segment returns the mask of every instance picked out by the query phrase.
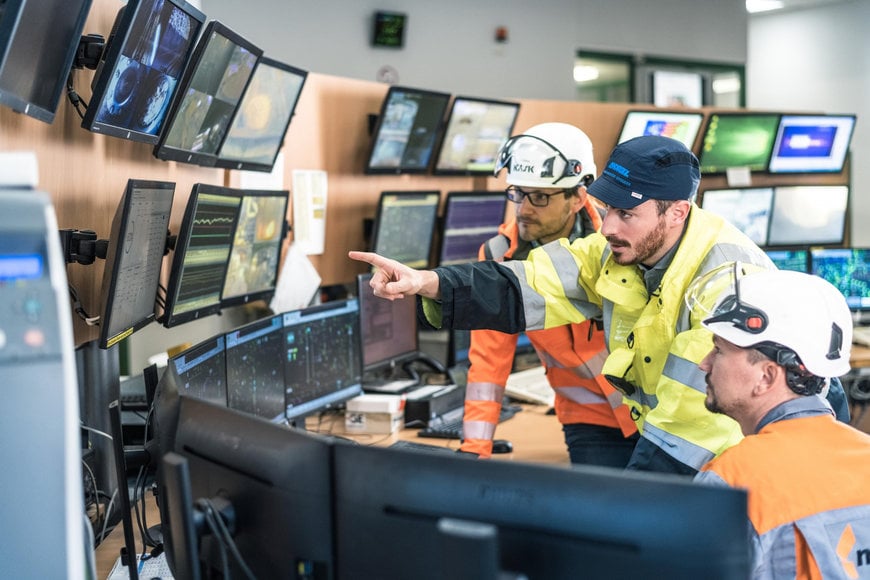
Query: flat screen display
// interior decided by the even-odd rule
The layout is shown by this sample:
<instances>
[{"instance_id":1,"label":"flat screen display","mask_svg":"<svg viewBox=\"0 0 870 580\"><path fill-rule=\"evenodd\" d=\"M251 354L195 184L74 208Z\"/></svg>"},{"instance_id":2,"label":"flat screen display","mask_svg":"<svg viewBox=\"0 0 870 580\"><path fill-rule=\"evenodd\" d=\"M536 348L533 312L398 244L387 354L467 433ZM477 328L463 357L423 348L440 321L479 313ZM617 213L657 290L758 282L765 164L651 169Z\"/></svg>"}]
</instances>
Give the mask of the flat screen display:
<instances>
[{"instance_id":1,"label":"flat screen display","mask_svg":"<svg viewBox=\"0 0 870 580\"><path fill-rule=\"evenodd\" d=\"M178 391L180 395L184 395L204 400L223 406L227 406L227 376L225 344L225 337L221 335L204 341L171 358L170 363L174 366L178 379Z\"/></svg>"},{"instance_id":2,"label":"flat screen display","mask_svg":"<svg viewBox=\"0 0 870 580\"><path fill-rule=\"evenodd\" d=\"M221 306L226 307L271 298L276 286L282 244L285 232L284 228L289 195L289 191L239 190L241 203L221 297Z\"/></svg>"},{"instance_id":3,"label":"flat screen display","mask_svg":"<svg viewBox=\"0 0 870 580\"><path fill-rule=\"evenodd\" d=\"M0 104L46 123L53 123L61 99L66 89L66 85L92 1L88 0L6 0L0 3Z\"/></svg>"},{"instance_id":4,"label":"flat screen display","mask_svg":"<svg viewBox=\"0 0 870 580\"><path fill-rule=\"evenodd\" d=\"M800 249L783 249L779 250L769 249L764 251L778 269L785 270L790 270L809 273L809 251L805 248Z\"/></svg>"},{"instance_id":5,"label":"flat screen display","mask_svg":"<svg viewBox=\"0 0 870 580\"><path fill-rule=\"evenodd\" d=\"M730 168L745 167L752 171L766 171L768 166L779 121L779 114L733 113L713 113L709 117L702 140L699 160L702 174L724 173Z\"/></svg>"},{"instance_id":6,"label":"flat screen display","mask_svg":"<svg viewBox=\"0 0 870 580\"><path fill-rule=\"evenodd\" d=\"M856 119L855 115L783 115L780 121L769 166L770 173L838 173L842 171L849 148Z\"/></svg>"},{"instance_id":7,"label":"flat screen display","mask_svg":"<svg viewBox=\"0 0 870 580\"><path fill-rule=\"evenodd\" d=\"M701 200L701 207L705 210L720 216L736 227L758 245L766 245L771 217L773 194L773 188L748 188L738 189L705 190Z\"/></svg>"},{"instance_id":8,"label":"flat screen display","mask_svg":"<svg viewBox=\"0 0 870 580\"><path fill-rule=\"evenodd\" d=\"M206 16L184 0L129 0L120 12L94 79L93 92L83 119L82 126L94 132L152 144L156 143L181 77L193 51Z\"/></svg>"},{"instance_id":9,"label":"flat screen display","mask_svg":"<svg viewBox=\"0 0 870 580\"><path fill-rule=\"evenodd\" d=\"M155 149L154 153L157 158L209 166L216 164L217 153L258 60L262 54L262 50L217 21L210 21L204 31L182 80L178 95L167 118L167 124Z\"/></svg>"},{"instance_id":10,"label":"flat screen display","mask_svg":"<svg viewBox=\"0 0 870 580\"><path fill-rule=\"evenodd\" d=\"M846 298L851 310L860 311L870 310L870 248L812 248L810 257L811 273L823 278L838 288Z\"/></svg>"},{"instance_id":11,"label":"flat screen display","mask_svg":"<svg viewBox=\"0 0 870 580\"><path fill-rule=\"evenodd\" d=\"M849 194L849 186L781 186L775 188L768 240L768 245L779 246L841 244L844 240Z\"/></svg>"},{"instance_id":12,"label":"flat screen display","mask_svg":"<svg viewBox=\"0 0 870 580\"><path fill-rule=\"evenodd\" d=\"M225 168L263 171L271 171L281 148L308 73L302 70L263 56L258 63L219 151L216 166Z\"/></svg>"},{"instance_id":13,"label":"flat screen display","mask_svg":"<svg viewBox=\"0 0 870 580\"><path fill-rule=\"evenodd\" d=\"M165 327L169 327L220 312L222 294L241 201L235 190L203 184L196 184L189 198L184 216L177 237L167 289L164 311L161 320Z\"/></svg>"},{"instance_id":14,"label":"flat screen display","mask_svg":"<svg viewBox=\"0 0 870 580\"><path fill-rule=\"evenodd\" d=\"M440 191L399 191L381 193L374 226L372 251L391 258L411 267L424 268L428 266L431 252L440 197Z\"/></svg>"},{"instance_id":15,"label":"flat screen display","mask_svg":"<svg viewBox=\"0 0 870 580\"><path fill-rule=\"evenodd\" d=\"M137 180L129 180L123 197L113 220L103 275L101 305L99 346L104 349L112 346L156 319L156 301L161 269L169 231L169 223L175 188L175 183Z\"/></svg>"},{"instance_id":16,"label":"flat screen display","mask_svg":"<svg viewBox=\"0 0 870 580\"><path fill-rule=\"evenodd\" d=\"M492 175L496 166L500 149L512 133L520 105L516 103L457 96L453 100L443 137L441 141L434 168L434 173L446 175Z\"/></svg>"},{"instance_id":17,"label":"flat screen display","mask_svg":"<svg viewBox=\"0 0 870 580\"><path fill-rule=\"evenodd\" d=\"M283 327L281 315L256 321L226 334L227 386L227 405L231 408L275 422L283 421L285 404L284 387Z\"/></svg>"},{"instance_id":18,"label":"flat screen display","mask_svg":"<svg viewBox=\"0 0 870 580\"><path fill-rule=\"evenodd\" d=\"M648 135L659 135L673 138L683 143L690 150L694 149L694 145L703 120L703 114L699 113L633 110L627 112L618 140L619 144L634 137Z\"/></svg>"},{"instance_id":19,"label":"flat screen display","mask_svg":"<svg viewBox=\"0 0 870 580\"><path fill-rule=\"evenodd\" d=\"M370 174L387 173L397 174L406 173L425 173L431 164L438 136L450 98L449 94L391 85L383 102L373 133L373 137L365 171Z\"/></svg>"},{"instance_id":20,"label":"flat screen display","mask_svg":"<svg viewBox=\"0 0 870 580\"><path fill-rule=\"evenodd\" d=\"M504 222L506 201L503 193L482 191L478 192L453 192L447 193L443 218L441 222L440 247L438 265L440 266L477 261L481 245L498 233L499 226Z\"/></svg>"},{"instance_id":21,"label":"flat screen display","mask_svg":"<svg viewBox=\"0 0 870 580\"><path fill-rule=\"evenodd\" d=\"M416 313L416 303L412 300L384 300L375 296L370 286L371 274L360 274L357 280L358 297L359 301L363 365L366 372L394 366L419 355L419 346Z\"/></svg>"}]
</instances>

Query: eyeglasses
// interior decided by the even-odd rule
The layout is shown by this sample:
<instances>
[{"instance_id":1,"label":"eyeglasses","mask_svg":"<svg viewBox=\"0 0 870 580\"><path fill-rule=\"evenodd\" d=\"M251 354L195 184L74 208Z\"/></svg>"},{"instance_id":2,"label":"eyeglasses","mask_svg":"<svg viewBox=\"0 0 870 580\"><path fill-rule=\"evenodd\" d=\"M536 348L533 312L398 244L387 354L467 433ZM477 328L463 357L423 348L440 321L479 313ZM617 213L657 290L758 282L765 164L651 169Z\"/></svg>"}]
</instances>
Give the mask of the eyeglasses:
<instances>
[{"instance_id":1,"label":"eyeglasses","mask_svg":"<svg viewBox=\"0 0 870 580\"><path fill-rule=\"evenodd\" d=\"M551 197L562 194L569 194L570 190L563 189L550 193L546 193L538 191L526 191L519 187L515 186L510 186L505 189L505 196L510 201L518 204L522 203L523 199L527 198L532 206L539 207L544 207L548 206Z\"/></svg>"}]
</instances>

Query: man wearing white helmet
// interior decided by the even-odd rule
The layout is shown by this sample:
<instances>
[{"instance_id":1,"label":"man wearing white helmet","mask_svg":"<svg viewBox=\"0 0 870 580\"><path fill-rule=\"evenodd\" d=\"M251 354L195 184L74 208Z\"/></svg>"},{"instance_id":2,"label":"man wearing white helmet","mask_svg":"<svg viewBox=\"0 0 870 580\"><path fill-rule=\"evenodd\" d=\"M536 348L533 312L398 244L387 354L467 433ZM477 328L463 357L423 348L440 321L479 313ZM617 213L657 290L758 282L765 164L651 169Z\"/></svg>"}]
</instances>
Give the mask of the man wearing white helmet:
<instances>
[{"instance_id":1,"label":"man wearing white helmet","mask_svg":"<svg viewBox=\"0 0 870 580\"><path fill-rule=\"evenodd\" d=\"M698 366L706 375L706 405L709 410L734 418L746 437L705 466L695 479L700 482L722 484L749 489L749 514L755 554L754 578L864 578L870 573L870 436L836 420L826 402L817 395L831 378L848 373L852 333L851 313L845 299L835 287L819 277L792 271L757 272L743 276L742 266L735 264L730 282L712 313L702 324L714 334L714 348Z\"/></svg>"},{"instance_id":2,"label":"man wearing white helmet","mask_svg":"<svg viewBox=\"0 0 870 580\"><path fill-rule=\"evenodd\" d=\"M512 138L503 146L496 172L507 169L506 197L514 204L514 217L500 226L498 235L485 242L480 250L480 259L500 262L525 259L531 249L561 238L571 241L590 235L601 227L601 215L587 196L586 188L596 177L592 142L582 130L569 124L553 122L536 125ZM603 332L592 319L582 323L529 332L528 337L542 359L548 379L556 394L554 405L558 420L562 423L571 462L621 467L626 465L634 448L637 430L619 393L599 374L607 352ZM466 393L462 450L485 458L490 456L507 380L516 351L517 335L490 330L471 331L470 364ZM577 171L554 180L553 171L556 158L577 167Z\"/></svg>"}]
</instances>

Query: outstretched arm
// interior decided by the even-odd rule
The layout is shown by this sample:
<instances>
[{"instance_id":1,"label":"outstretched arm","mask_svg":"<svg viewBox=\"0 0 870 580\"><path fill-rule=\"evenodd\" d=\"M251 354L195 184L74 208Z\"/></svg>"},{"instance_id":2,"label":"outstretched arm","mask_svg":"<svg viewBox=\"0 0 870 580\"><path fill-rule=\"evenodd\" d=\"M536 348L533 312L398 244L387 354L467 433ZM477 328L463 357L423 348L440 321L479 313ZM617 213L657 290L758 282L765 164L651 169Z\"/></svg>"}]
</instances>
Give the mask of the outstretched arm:
<instances>
[{"instance_id":1,"label":"outstretched arm","mask_svg":"<svg viewBox=\"0 0 870 580\"><path fill-rule=\"evenodd\" d=\"M369 263L377 269L372 276L370 284L375 295L382 298L393 300L408 296L419 295L426 298L440 299L440 284L438 275L430 270L417 270L404 265L396 261L371 252L350 251L348 256L352 259Z\"/></svg>"}]
</instances>

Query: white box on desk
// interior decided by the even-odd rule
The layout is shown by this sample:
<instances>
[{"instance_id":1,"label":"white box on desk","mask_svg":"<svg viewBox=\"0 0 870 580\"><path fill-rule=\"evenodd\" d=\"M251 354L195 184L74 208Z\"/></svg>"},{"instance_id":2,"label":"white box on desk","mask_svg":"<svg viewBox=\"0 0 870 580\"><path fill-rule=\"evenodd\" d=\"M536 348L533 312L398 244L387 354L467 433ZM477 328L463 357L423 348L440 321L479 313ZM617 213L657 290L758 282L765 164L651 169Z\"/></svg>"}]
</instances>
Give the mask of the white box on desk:
<instances>
[{"instance_id":1,"label":"white box on desk","mask_svg":"<svg viewBox=\"0 0 870 580\"><path fill-rule=\"evenodd\" d=\"M346 402L345 423L346 432L358 433L390 434L401 428L404 423L404 397L398 395L376 394L364 394Z\"/></svg>"}]
</instances>

